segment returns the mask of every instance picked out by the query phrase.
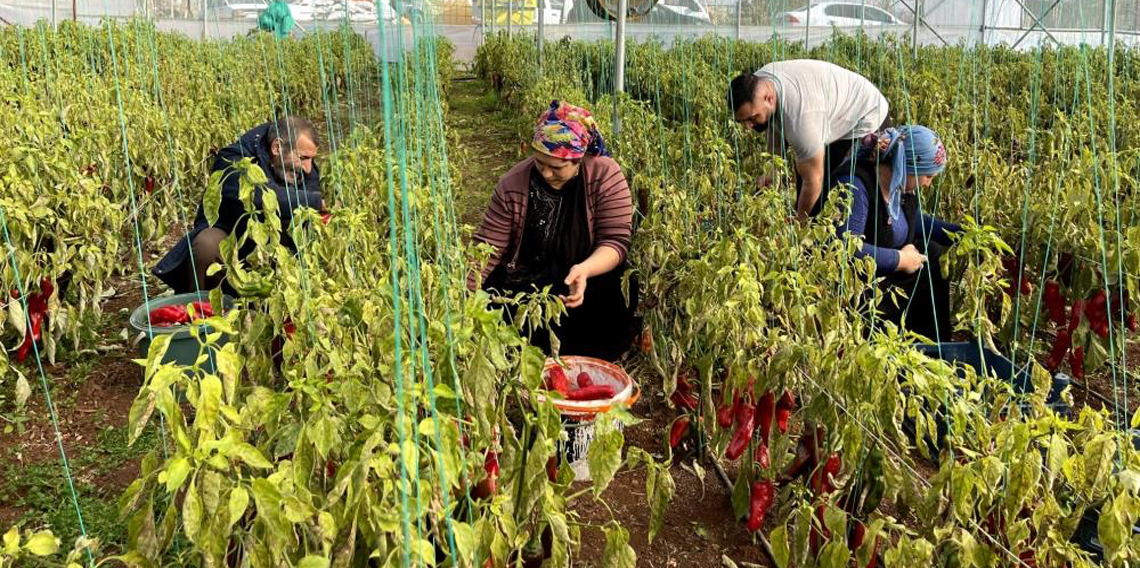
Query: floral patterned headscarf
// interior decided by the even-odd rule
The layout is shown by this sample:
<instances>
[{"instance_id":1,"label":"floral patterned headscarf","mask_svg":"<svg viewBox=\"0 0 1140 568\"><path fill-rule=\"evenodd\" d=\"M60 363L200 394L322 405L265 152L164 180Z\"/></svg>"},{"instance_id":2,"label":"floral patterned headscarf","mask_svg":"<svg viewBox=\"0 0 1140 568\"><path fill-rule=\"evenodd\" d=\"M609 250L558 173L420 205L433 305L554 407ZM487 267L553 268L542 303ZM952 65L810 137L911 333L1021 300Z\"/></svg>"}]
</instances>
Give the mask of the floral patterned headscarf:
<instances>
[{"instance_id":1,"label":"floral patterned headscarf","mask_svg":"<svg viewBox=\"0 0 1140 568\"><path fill-rule=\"evenodd\" d=\"M860 142L855 152L855 157L860 160L869 160L890 165L892 170L888 206L889 215L892 221L897 219L901 211L901 197L907 176L931 176L939 174L944 170L947 160L947 153L944 145L936 133L928 128L916 125L906 125L898 128L888 128L880 132L865 136Z\"/></svg>"},{"instance_id":2,"label":"floral patterned headscarf","mask_svg":"<svg viewBox=\"0 0 1140 568\"><path fill-rule=\"evenodd\" d=\"M538 151L556 158L571 160L579 159L587 155L609 156L610 155L598 130L596 121L588 110L554 99L547 110L540 116L535 128L532 146Z\"/></svg>"}]
</instances>

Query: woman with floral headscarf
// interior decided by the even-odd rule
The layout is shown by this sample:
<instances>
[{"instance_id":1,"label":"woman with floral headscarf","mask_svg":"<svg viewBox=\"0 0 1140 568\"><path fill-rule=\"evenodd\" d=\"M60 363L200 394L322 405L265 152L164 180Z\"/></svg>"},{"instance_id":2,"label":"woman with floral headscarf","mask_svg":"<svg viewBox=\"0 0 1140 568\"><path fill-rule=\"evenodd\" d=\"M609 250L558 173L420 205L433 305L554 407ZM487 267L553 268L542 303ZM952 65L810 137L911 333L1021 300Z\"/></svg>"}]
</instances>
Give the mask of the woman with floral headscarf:
<instances>
[{"instance_id":1,"label":"woman with floral headscarf","mask_svg":"<svg viewBox=\"0 0 1140 568\"><path fill-rule=\"evenodd\" d=\"M961 230L958 226L923 213L917 188L928 187L945 168L947 155L944 145L936 133L923 126L909 125L889 129L864 137L853 151L853 159L849 158L832 173L833 179L852 188L852 204L848 218L840 228L840 233L850 233L863 237L864 243L858 256L874 258L877 276L884 277L885 284L903 288L910 298L897 304L888 299L879 304L885 318L936 341L948 339L950 330L949 284L942 276L938 266L938 258L943 250L952 244L950 234Z\"/></svg>"},{"instance_id":2,"label":"woman with floral headscarf","mask_svg":"<svg viewBox=\"0 0 1140 568\"><path fill-rule=\"evenodd\" d=\"M539 117L532 139L532 156L517 164L501 178L475 239L493 246L491 260L480 272L483 288L511 294L551 286L551 292L561 296L568 311L553 331L560 341L560 355L584 355L614 361L632 344L637 293L635 281L632 277L628 304L620 287L632 232L632 202L627 182L618 164L609 156L590 111L557 100ZM538 333L531 337L532 343L549 351L549 333ZM473 288L476 283L474 273L468 284Z\"/></svg>"}]
</instances>

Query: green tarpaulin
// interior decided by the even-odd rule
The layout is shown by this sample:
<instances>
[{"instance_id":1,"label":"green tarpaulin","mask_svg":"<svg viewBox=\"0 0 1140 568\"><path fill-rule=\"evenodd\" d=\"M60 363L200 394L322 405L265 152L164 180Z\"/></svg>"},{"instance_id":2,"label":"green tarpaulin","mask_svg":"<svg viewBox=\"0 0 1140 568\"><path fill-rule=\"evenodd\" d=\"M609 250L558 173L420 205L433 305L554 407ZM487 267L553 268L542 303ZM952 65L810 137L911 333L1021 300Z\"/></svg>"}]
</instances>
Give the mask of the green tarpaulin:
<instances>
[{"instance_id":1,"label":"green tarpaulin","mask_svg":"<svg viewBox=\"0 0 1140 568\"><path fill-rule=\"evenodd\" d=\"M294 25L294 21L288 4L280 0L273 0L268 6L258 17L258 29L275 33L280 39L288 36Z\"/></svg>"}]
</instances>

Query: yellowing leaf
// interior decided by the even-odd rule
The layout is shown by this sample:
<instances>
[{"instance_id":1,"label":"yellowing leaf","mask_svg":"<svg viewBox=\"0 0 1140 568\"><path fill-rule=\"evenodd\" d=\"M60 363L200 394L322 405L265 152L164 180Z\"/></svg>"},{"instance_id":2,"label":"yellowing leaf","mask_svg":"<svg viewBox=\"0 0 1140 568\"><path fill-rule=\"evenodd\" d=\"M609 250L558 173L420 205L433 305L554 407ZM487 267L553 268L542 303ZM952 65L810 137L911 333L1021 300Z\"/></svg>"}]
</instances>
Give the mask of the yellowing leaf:
<instances>
[{"instance_id":1,"label":"yellowing leaf","mask_svg":"<svg viewBox=\"0 0 1140 568\"><path fill-rule=\"evenodd\" d=\"M302 559L296 566L296 568L328 568L330 562L326 558L310 555Z\"/></svg>"},{"instance_id":2,"label":"yellowing leaf","mask_svg":"<svg viewBox=\"0 0 1140 568\"><path fill-rule=\"evenodd\" d=\"M3 537L4 548L3 552L9 555L13 555L17 552L19 544L19 532L16 526L12 526Z\"/></svg>"},{"instance_id":3,"label":"yellowing leaf","mask_svg":"<svg viewBox=\"0 0 1140 568\"><path fill-rule=\"evenodd\" d=\"M186 458L182 457L177 457L172 459L166 471L166 486L168 492L173 492L180 488L185 480L191 469L190 464Z\"/></svg>"},{"instance_id":4,"label":"yellowing leaf","mask_svg":"<svg viewBox=\"0 0 1140 568\"><path fill-rule=\"evenodd\" d=\"M37 556L47 556L56 553L59 548L59 539L54 536L50 531L41 531L30 537L24 547L28 551Z\"/></svg>"},{"instance_id":5,"label":"yellowing leaf","mask_svg":"<svg viewBox=\"0 0 1140 568\"><path fill-rule=\"evenodd\" d=\"M247 443L237 443L233 449L232 454L242 460L245 464L255 468L271 468L272 464L265 458L261 452L251 445Z\"/></svg>"},{"instance_id":6,"label":"yellowing leaf","mask_svg":"<svg viewBox=\"0 0 1140 568\"><path fill-rule=\"evenodd\" d=\"M228 515L227 527L231 527L238 522L245 512L248 506L249 498L248 492L242 486L235 486L231 491L228 502Z\"/></svg>"}]
</instances>

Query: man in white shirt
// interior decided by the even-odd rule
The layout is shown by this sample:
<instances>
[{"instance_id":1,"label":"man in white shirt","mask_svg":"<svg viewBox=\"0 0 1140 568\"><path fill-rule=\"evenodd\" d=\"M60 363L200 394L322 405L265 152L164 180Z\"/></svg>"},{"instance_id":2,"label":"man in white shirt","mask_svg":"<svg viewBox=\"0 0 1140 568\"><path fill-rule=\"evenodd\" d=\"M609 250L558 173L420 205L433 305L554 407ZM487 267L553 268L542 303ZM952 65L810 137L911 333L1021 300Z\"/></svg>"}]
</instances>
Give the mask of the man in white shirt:
<instances>
[{"instance_id":1,"label":"man in white shirt","mask_svg":"<svg viewBox=\"0 0 1140 568\"><path fill-rule=\"evenodd\" d=\"M889 105L880 91L866 77L830 63L814 60L791 60L771 63L752 74L743 74L732 80L728 100L736 121L746 128L767 133L769 152L782 155L785 142L795 154L797 196L796 215L800 220L817 214L826 198L825 191L830 185L830 173L842 163L854 141L888 126ZM771 182L766 176L759 181L761 186Z\"/></svg>"}]
</instances>

